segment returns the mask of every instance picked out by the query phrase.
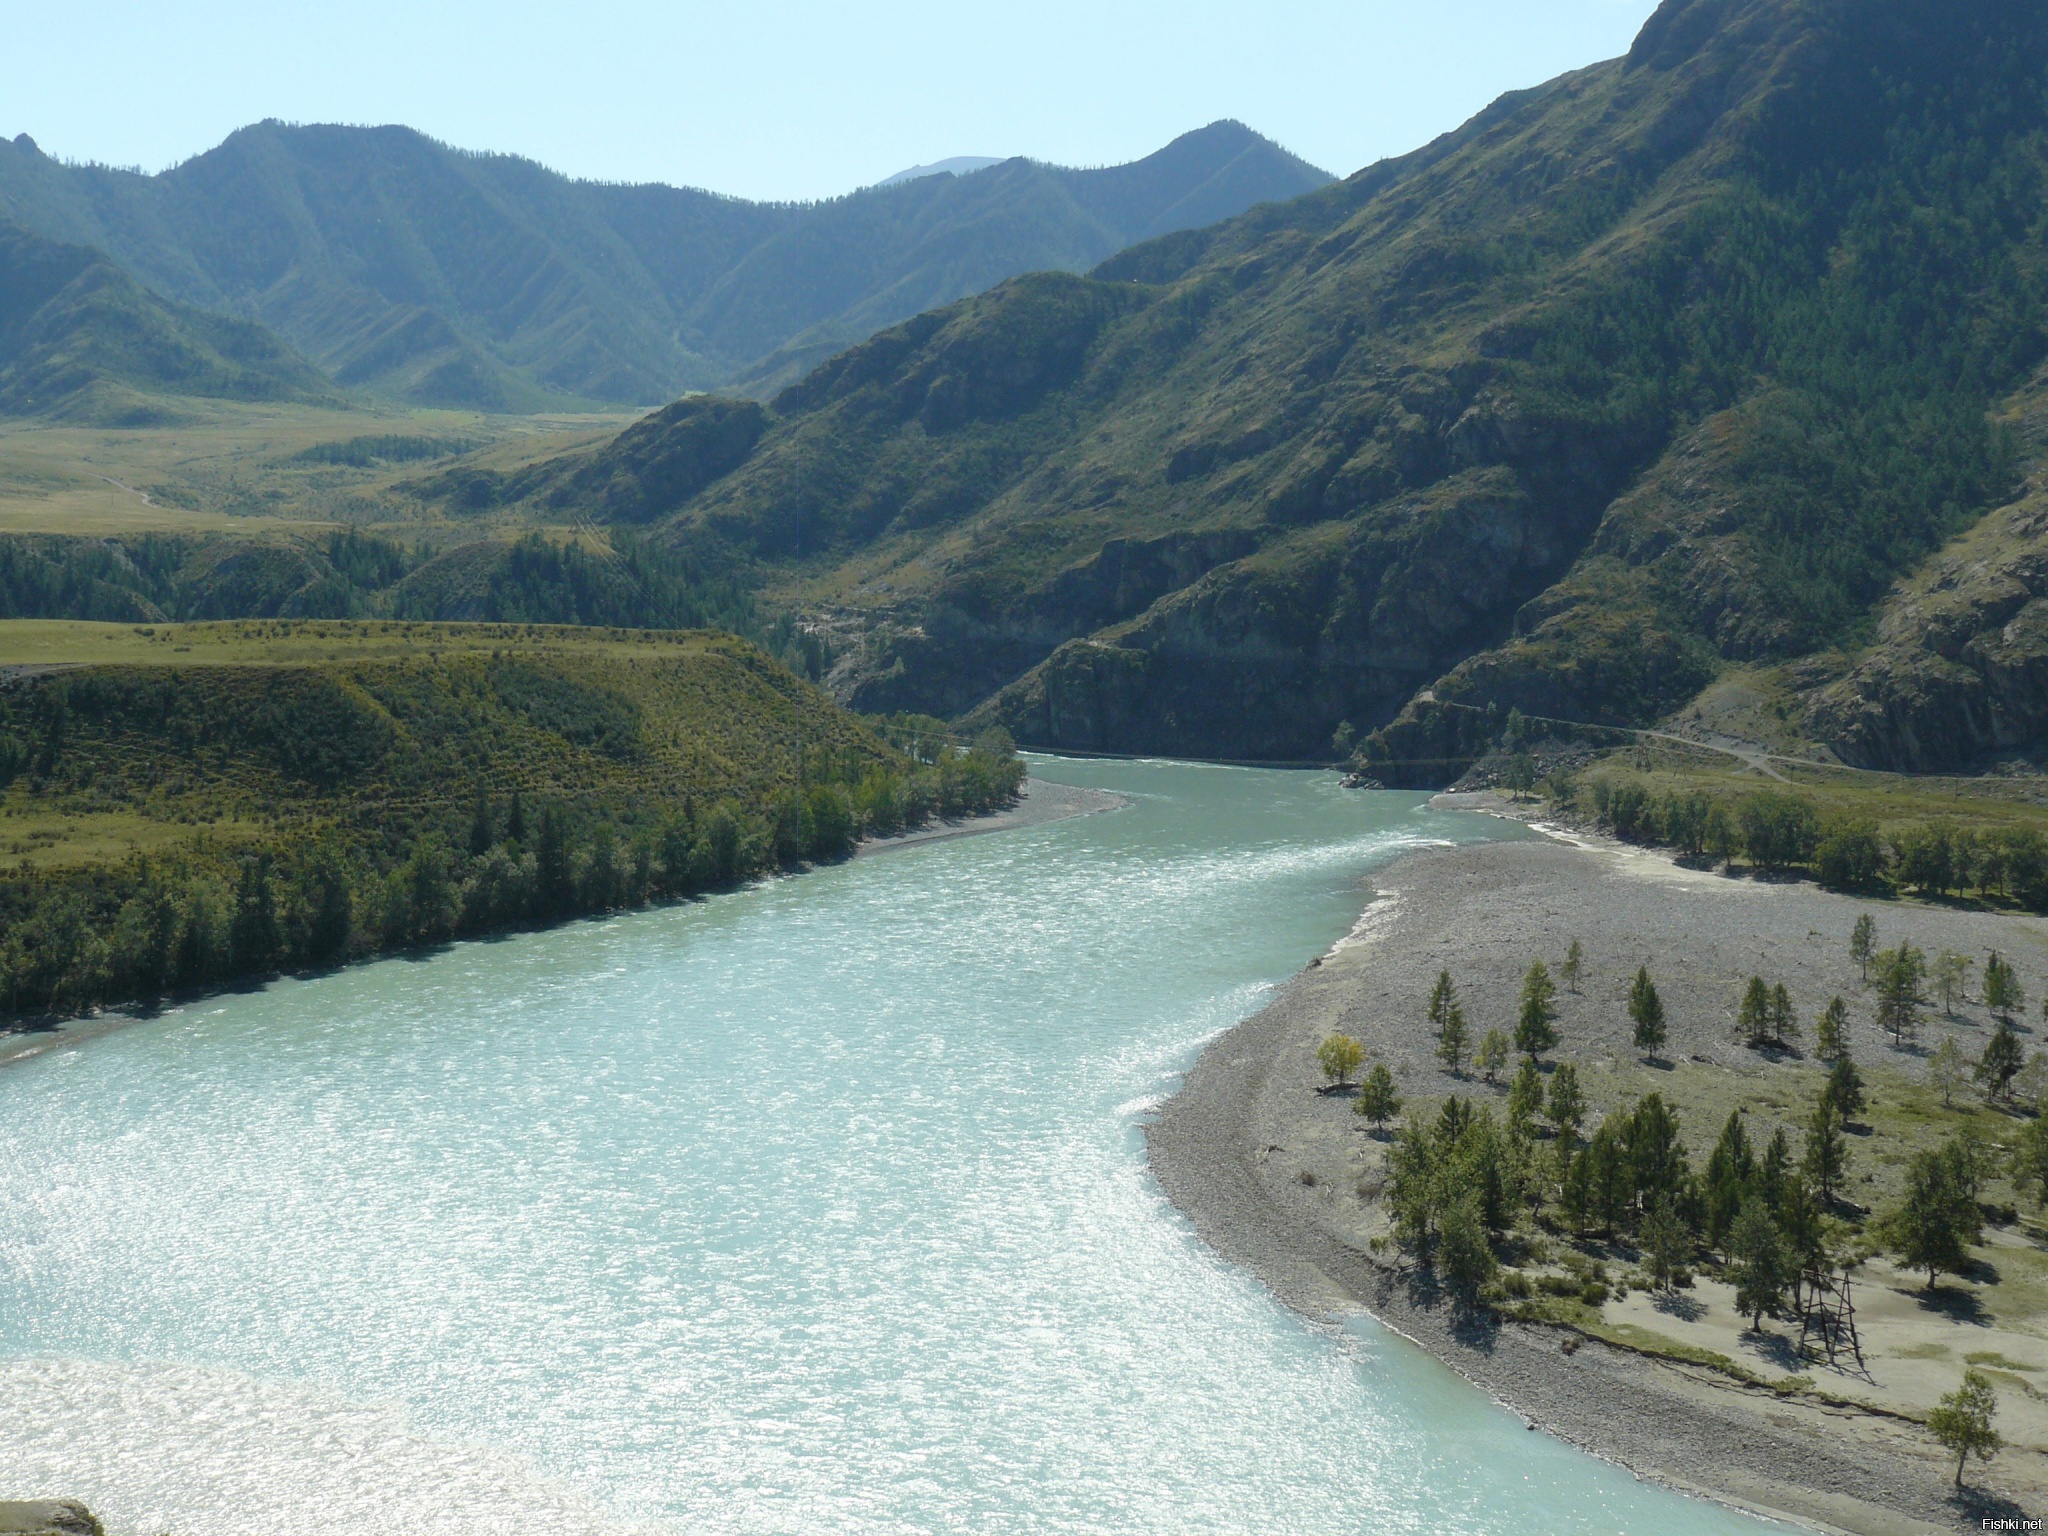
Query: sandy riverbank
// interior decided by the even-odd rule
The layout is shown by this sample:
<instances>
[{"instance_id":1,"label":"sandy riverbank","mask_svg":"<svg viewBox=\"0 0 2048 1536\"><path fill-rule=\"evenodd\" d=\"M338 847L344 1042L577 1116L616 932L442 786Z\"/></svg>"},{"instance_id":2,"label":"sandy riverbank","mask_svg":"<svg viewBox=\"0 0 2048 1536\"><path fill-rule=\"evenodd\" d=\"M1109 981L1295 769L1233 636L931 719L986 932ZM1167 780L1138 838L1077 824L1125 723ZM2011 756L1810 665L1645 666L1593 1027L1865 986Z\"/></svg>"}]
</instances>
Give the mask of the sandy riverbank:
<instances>
[{"instance_id":1,"label":"sandy riverbank","mask_svg":"<svg viewBox=\"0 0 2048 1536\"><path fill-rule=\"evenodd\" d=\"M1782 1087L1810 1067L1762 1062L1730 1036L1738 987L1752 972L1785 979L1807 1021L1832 994L1850 999L1858 1061L1910 1079L1923 1058L1889 1051L1872 1023L1845 940L1861 905L1802 884L1759 882L1678 868L1662 855L1585 840L1511 842L1418 852L1375 874L1379 893L1350 937L1292 980L1268 1008L1212 1042L1148 1131L1152 1164L1165 1190L1217 1250L1258 1273L1291 1306L1321 1316L1363 1305L1543 1429L1674 1485L1808 1523L1873 1535L1975 1527L1983 1511L1951 1500L1948 1464L1917 1424L1742 1385L1718 1371L1663 1362L1551 1328L1516 1324L1463 1325L1409 1273L1383 1265L1365 1246L1383 1227L1373 1175L1381 1149L1342 1098L1318 1096L1314 1044L1335 1028L1354 1035L1394 1070L1410 1100L1501 1090L1439 1070L1422 1012L1430 983L1446 964L1458 979L1477 1032L1508 1023L1516 986L1531 957L1558 959L1573 936L1587 949L1583 993L1565 998L1562 1057L1578 1060L1595 1102L1659 1087L1694 1110L1688 1140L1713 1135L1717 1092L1777 1093L1792 1121L1804 1100ZM1920 1320L1904 1279L1892 1287L1876 1264L1859 1301L1874 1322L1890 1308L1894 1340L1931 1333L1857 1379L1821 1382L1828 1392L1885 1406L1953 1385L1965 1353L1992 1341L2024 1370L2048 1367L2048 1339L2036 1323L1984 1318L1953 1351L1930 1335L1959 1326L1944 1316ZM2038 921L1879 902L1880 940L2012 955L2035 998L2048 986L2048 926ZM1670 1071L1652 1080L1628 1048L1625 982L1643 962L1656 970L1671 1014ZM2048 1507L2048 1457L2017 1445L1972 1479L1989 1492L1988 1512L2033 1515ZM2019 1442L2048 1442L2048 1415L2037 1400L2006 1390L2000 1426ZM1986 1025L1966 1007L1954 1021L1931 1018L1923 1046L1954 1030L1974 1056ZM1713 1326L1713 1283L1704 1281L1691 1299L1709 1302L1699 1319L1651 1317L1663 1336ZM1649 1300L1633 1296L1607 1309L1617 1320ZM1741 1332L1723 1298L1727 1341ZM1741 1361L1769 1379L1770 1360ZM1778 1375L1813 1366L1783 1360Z\"/></svg>"}]
</instances>

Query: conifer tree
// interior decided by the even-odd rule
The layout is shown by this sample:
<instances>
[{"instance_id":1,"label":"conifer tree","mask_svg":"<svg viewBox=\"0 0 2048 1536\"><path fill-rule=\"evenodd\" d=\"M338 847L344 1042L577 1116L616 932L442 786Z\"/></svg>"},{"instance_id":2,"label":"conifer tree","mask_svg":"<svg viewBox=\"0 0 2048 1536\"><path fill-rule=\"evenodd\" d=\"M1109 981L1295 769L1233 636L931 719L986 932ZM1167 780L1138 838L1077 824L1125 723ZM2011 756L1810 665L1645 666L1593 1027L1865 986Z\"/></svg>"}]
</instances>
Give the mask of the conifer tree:
<instances>
[{"instance_id":1,"label":"conifer tree","mask_svg":"<svg viewBox=\"0 0 2048 1536\"><path fill-rule=\"evenodd\" d=\"M1578 993L1583 964L1583 951L1581 943L1577 938L1573 938L1569 945L1566 956L1560 969L1560 973L1570 991L1574 994Z\"/></svg>"},{"instance_id":2,"label":"conifer tree","mask_svg":"<svg viewBox=\"0 0 2048 1536\"><path fill-rule=\"evenodd\" d=\"M1846 1051L1834 1062L1824 1091L1834 1103L1845 1125L1852 1123L1866 1106L1862 1082L1851 1056Z\"/></svg>"},{"instance_id":3,"label":"conifer tree","mask_svg":"<svg viewBox=\"0 0 2048 1536\"><path fill-rule=\"evenodd\" d=\"M1511 1126L1527 1131L1535 1118L1541 1114L1544 1102L1544 1086L1542 1077L1533 1057L1525 1057L1510 1088L1507 1104L1508 1121Z\"/></svg>"},{"instance_id":4,"label":"conifer tree","mask_svg":"<svg viewBox=\"0 0 2048 1536\"><path fill-rule=\"evenodd\" d=\"M1505 1065L1511 1053L1509 1038L1504 1031L1497 1028L1487 1030L1474 1059L1487 1083L1497 1082L1499 1072Z\"/></svg>"},{"instance_id":5,"label":"conifer tree","mask_svg":"<svg viewBox=\"0 0 2048 1536\"><path fill-rule=\"evenodd\" d=\"M1770 1003L1771 1035L1773 1042L1781 1046L1788 1046L1801 1035L1797 1018L1787 987L1781 981L1772 988Z\"/></svg>"},{"instance_id":6,"label":"conifer tree","mask_svg":"<svg viewBox=\"0 0 2048 1536\"><path fill-rule=\"evenodd\" d=\"M1967 980L1971 962L1967 957L1952 949L1944 947L1936 955L1933 968L1934 982L1942 1000L1944 1015L1952 1017L1956 1000L1967 995Z\"/></svg>"},{"instance_id":7,"label":"conifer tree","mask_svg":"<svg viewBox=\"0 0 2048 1536\"><path fill-rule=\"evenodd\" d=\"M2010 1023L2011 1015L2024 1007L2024 990L2013 967L1993 950L1984 966L1984 1003L2001 1022Z\"/></svg>"},{"instance_id":8,"label":"conifer tree","mask_svg":"<svg viewBox=\"0 0 2048 1536\"><path fill-rule=\"evenodd\" d=\"M1874 954L1875 928L1874 919L1867 913L1859 915L1853 927L1849 945L1850 957L1858 963L1861 977L1867 984L1869 974L1869 966Z\"/></svg>"},{"instance_id":9,"label":"conifer tree","mask_svg":"<svg viewBox=\"0 0 2048 1536\"><path fill-rule=\"evenodd\" d=\"M1468 1029L1448 971L1442 970L1433 988L1429 1003L1428 1017L1435 1029L1438 1042L1437 1055L1447 1070L1455 1076L1460 1075L1468 1044Z\"/></svg>"},{"instance_id":10,"label":"conifer tree","mask_svg":"<svg viewBox=\"0 0 2048 1536\"><path fill-rule=\"evenodd\" d=\"M1754 1176L1754 1162L1740 1111L1732 1111L1709 1159L1703 1181L1707 1240L1712 1247L1725 1250L1727 1239L1743 1199Z\"/></svg>"},{"instance_id":11,"label":"conifer tree","mask_svg":"<svg viewBox=\"0 0 2048 1536\"><path fill-rule=\"evenodd\" d=\"M1904 1201L1884 1225L1892 1251L1905 1268L1927 1270L1927 1289L1931 1290L1940 1271L1960 1273L1968 1266L1967 1247L1981 1234L1981 1220L1964 1163L1953 1142L1944 1149L1918 1152L1909 1163Z\"/></svg>"},{"instance_id":12,"label":"conifer tree","mask_svg":"<svg viewBox=\"0 0 2048 1536\"><path fill-rule=\"evenodd\" d=\"M1629 1014L1634 1024L1633 1041L1635 1047L1654 1061L1666 1038L1664 1007L1645 966L1640 968L1631 989L1629 1004Z\"/></svg>"},{"instance_id":13,"label":"conifer tree","mask_svg":"<svg viewBox=\"0 0 2048 1536\"><path fill-rule=\"evenodd\" d=\"M1532 962L1522 987L1520 1012L1515 1033L1515 1048L1534 1060L1554 1047L1559 1042L1555 1024L1557 1015L1555 986L1543 961Z\"/></svg>"},{"instance_id":14,"label":"conifer tree","mask_svg":"<svg viewBox=\"0 0 2048 1536\"><path fill-rule=\"evenodd\" d=\"M1585 1104L1575 1067L1570 1061L1559 1063L1553 1074L1548 1094L1547 1115L1562 1140L1569 1144L1575 1137L1584 1117Z\"/></svg>"},{"instance_id":15,"label":"conifer tree","mask_svg":"<svg viewBox=\"0 0 2048 1536\"><path fill-rule=\"evenodd\" d=\"M1891 1034L1895 1048L1905 1049L1916 1041L1919 1013L1925 1002L1921 987L1925 972L1924 956L1913 946L1903 943L1879 954L1874 961L1877 977L1879 1026Z\"/></svg>"},{"instance_id":16,"label":"conifer tree","mask_svg":"<svg viewBox=\"0 0 2048 1536\"><path fill-rule=\"evenodd\" d=\"M1392 1075L1384 1062L1376 1062L1362 1085L1353 1107L1355 1113L1367 1119L1376 1136L1386 1123L1398 1115L1401 1108L1401 1099Z\"/></svg>"},{"instance_id":17,"label":"conifer tree","mask_svg":"<svg viewBox=\"0 0 2048 1536\"><path fill-rule=\"evenodd\" d=\"M1994 1102L2006 1096L2012 1080L2020 1071L2024 1063L2023 1047L2009 1019L2001 1018L1987 1044L1974 1073L1976 1080L1984 1086L1987 1099Z\"/></svg>"},{"instance_id":18,"label":"conifer tree","mask_svg":"<svg viewBox=\"0 0 2048 1536\"><path fill-rule=\"evenodd\" d=\"M1777 1315L1789 1279L1781 1234L1769 1211L1758 1201L1745 1201L1736 1217L1730 1239L1730 1255L1736 1274L1736 1310L1751 1315L1753 1331L1759 1329L1764 1314Z\"/></svg>"},{"instance_id":19,"label":"conifer tree","mask_svg":"<svg viewBox=\"0 0 2048 1536\"><path fill-rule=\"evenodd\" d=\"M1846 1173L1850 1156L1839 1110L1824 1091L1817 1099L1813 1113L1808 1123L1801 1169L1803 1177L1817 1190L1823 1203L1832 1200Z\"/></svg>"},{"instance_id":20,"label":"conifer tree","mask_svg":"<svg viewBox=\"0 0 2048 1536\"><path fill-rule=\"evenodd\" d=\"M1738 1031L1746 1046L1755 1049L1767 1044L1771 1037L1771 995L1767 984L1759 977L1753 976L1746 987L1738 1011Z\"/></svg>"},{"instance_id":21,"label":"conifer tree","mask_svg":"<svg viewBox=\"0 0 2048 1536\"><path fill-rule=\"evenodd\" d=\"M494 842L491 808L489 798L484 786L479 783L472 814L468 843L468 852L473 857L480 858L488 854Z\"/></svg>"},{"instance_id":22,"label":"conifer tree","mask_svg":"<svg viewBox=\"0 0 2048 1536\"><path fill-rule=\"evenodd\" d=\"M1847 1052L1847 1011L1842 999L1838 995L1831 1000L1820 1016L1816 1028L1816 1053L1821 1061L1831 1066Z\"/></svg>"},{"instance_id":23,"label":"conifer tree","mask_svg":"<svg viewBox=\"0 0 2048 1536\"><path fill-rule=\"evenodd\" d=\"M1653 1279L1661 1291L1671 1292L1674 1277L1689 1255L1691 1237L1677 1213L1674 1199L1667 1194L1656 1198L1643 1224L1640 1247Z\"/></svg>"}]
</instances>

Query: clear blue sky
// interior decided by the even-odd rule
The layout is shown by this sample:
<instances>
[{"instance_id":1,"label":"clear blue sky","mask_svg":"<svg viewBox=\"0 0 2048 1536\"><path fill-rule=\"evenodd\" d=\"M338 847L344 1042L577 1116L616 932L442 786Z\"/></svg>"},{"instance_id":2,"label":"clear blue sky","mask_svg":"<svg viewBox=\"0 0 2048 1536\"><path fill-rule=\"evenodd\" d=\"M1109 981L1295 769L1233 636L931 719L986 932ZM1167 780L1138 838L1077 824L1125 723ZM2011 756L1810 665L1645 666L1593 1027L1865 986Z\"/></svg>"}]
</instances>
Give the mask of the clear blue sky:
<instances>
[{"instance_id":1,"label":"clear blue sky","mask_svg":"<svg viewBox=\"0 0 2048 1536\"><path fill-rule=\"evenodd\" d=\"M1120 163L1213 119L1235 116L1338 175L1416 146L1459 123L1499 94L1624 51L1654 0L1171 0L1049 0L1004 6L895 0L867 3L555 3L412 0L72 0L63 6L0 0L0 132L29 132L53 155L159 169L213 145L238 125L261 119L409 124L461 147L519 152L575 176L688 184L754 198L812 198L840 193L914 164L959 154L1022 155L1068 164Z\"/></svg>"}]
</instances>

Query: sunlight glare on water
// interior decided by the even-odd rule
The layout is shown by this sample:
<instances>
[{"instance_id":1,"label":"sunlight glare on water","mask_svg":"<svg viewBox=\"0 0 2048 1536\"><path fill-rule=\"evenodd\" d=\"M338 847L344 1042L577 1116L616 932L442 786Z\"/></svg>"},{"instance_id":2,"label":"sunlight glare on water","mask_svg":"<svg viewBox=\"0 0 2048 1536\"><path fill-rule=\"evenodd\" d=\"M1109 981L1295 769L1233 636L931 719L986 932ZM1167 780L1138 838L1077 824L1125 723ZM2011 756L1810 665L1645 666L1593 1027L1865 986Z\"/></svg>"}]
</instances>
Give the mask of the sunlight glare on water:
<instances>
[{"instance_id":1,"label":"sunlight glare on water","mask_svg":"<svg viewBox=\"0 0 2048 1536\"><path fill-rule=\"evenodd\" d=\"M1307 1326L1202 1248L1147 1176L1139 1125L1206 1038L1256 1007L1266 989L1347 931L1365 872L1406 845L1504 835L1502 824L1425 810L1420 796L1341 791L1332 776L1157 763L1037 761L1034 772L1131 795L1122 811L909 849L716 898L214 998L0 1071L0 1462L13 1492L84 1497L119 1531L302 1533L653 1530L699 1532L1738 1532L1766 1527L1652 1487L1538 1434L1369 1320L1341 1332Z\"/></svg>"}]
</instances>

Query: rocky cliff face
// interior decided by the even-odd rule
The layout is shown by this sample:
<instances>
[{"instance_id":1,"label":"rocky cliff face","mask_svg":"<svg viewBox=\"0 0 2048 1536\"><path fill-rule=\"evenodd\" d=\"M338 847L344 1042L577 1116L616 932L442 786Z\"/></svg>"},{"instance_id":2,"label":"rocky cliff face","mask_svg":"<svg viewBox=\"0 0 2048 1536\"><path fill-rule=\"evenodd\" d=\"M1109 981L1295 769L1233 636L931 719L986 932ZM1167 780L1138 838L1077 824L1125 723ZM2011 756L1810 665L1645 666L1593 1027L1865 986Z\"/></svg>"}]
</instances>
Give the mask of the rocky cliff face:
<instances>
[{"instance_id":1,"label":"rocky cliff face","mask_svg":"<svg viewBox=\"0 0 2048 1536\"><path fill-rule=\"evenodd\" d=\"M2023 494L1956 539L1894 592L1880 610L1875 640L1845 676L1814 693L1808 703L1808 729L1854 764L1919 772L1967 770L2004 754L2040 758L2048 747L2048 380L2038 380L2014 400L2004 417L2025 451Z\"/></svg>"}]
</instances>

